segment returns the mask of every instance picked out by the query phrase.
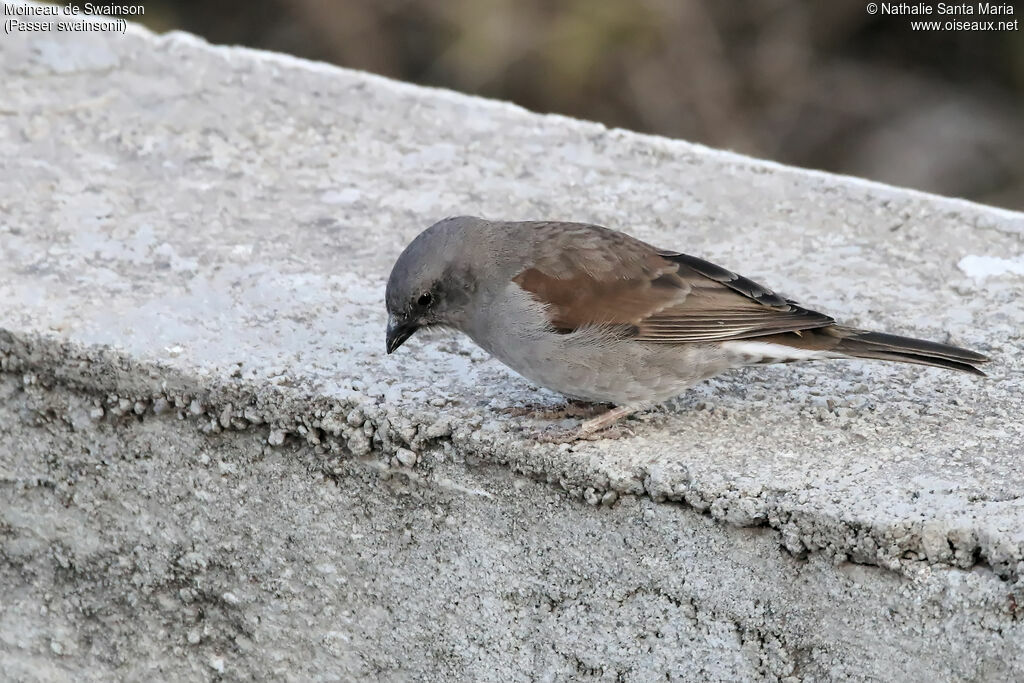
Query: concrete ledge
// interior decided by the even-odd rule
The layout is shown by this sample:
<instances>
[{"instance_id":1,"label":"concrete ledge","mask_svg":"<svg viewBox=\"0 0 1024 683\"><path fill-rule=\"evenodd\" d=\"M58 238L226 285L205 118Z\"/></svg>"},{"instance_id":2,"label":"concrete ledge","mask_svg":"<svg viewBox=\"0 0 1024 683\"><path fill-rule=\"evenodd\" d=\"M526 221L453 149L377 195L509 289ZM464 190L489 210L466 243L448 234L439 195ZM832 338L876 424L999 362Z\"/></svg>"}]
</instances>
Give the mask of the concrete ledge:
<instances>
[{"instance_id":1,"label":"concrete ledge","mask_svg":"<svg viewBox=\"0 0 1024 683\"><path fill-rule=\"evenodd\" d=\"M1022 676L1019 578L1024 560L1022 377L1024 215L850 179L791 169L725 153L250 50L212 47L186 35L154 36L132 25L127 34L12 35L0 41L6 95L0 109L0 392L0 588L0 650L17 677L415 677L466 679L586 676L645 680L662 675L719 678L939 677L1006 678ZM991 378L982 381L929 369L861 363L762 368L721 377L638 419L631 439L557 447L533 444L501 407L557 398L530 386L460 338L414 340L396 357L383 356L383 285L391 263L404 244L433 219L456 213L593 221L720 262L852 324L960 343L992 354Z\"/></svg>"}]
</instances>

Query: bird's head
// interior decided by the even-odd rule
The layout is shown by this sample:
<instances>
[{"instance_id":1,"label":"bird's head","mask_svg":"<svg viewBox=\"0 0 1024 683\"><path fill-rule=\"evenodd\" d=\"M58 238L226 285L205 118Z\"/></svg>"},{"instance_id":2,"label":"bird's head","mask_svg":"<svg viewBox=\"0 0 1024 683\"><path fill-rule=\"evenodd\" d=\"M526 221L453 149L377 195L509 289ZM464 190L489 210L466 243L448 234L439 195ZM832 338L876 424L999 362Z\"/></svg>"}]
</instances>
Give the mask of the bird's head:
<instances>
[{"instance_id":1,"label":"bird's head","mask_svg":"<svg viewBox=\"0 0 1024 683\"><path fill-rule=\"evenodd\" d=\"M464 216L445 219L433 225L418 235L404 250L393 267L387 284L385 299L388 316L386 339L386 352L391 354L419 329L433 327L460 327L465 317L468 305L477 285L476 276L466 255L474 233L487 222L482 219Z\"/></svg>"}]
</instances>

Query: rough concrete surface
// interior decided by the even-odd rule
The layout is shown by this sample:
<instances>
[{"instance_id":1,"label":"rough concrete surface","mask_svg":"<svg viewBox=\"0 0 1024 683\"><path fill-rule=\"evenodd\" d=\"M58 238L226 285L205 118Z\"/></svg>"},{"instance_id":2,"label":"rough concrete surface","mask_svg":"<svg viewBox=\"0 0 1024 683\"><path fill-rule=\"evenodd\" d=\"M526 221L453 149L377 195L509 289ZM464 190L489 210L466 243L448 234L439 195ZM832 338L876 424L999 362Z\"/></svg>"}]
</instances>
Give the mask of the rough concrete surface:
<instances>
[{"instance_id":1,"label":"rough concrete surface","mask_svg":"<svg viewBox=\"0 0 1024 683\"><path fill-rule=\"evenodd\" d=\"M212 47L182 33L159 37L133 26L126 33L14 34L0 37L0 534L0 677L6 680L315 678L408 680L1005 679L1023 676L1024 468L1020 465L1024 330L1024 215L850 179L792 169L725 153L251 50ZM383 353L383 288L390 264L410 238L439 217L465 213L506 218L592 221L722 263L847 323L965 345L993 356L987 380L919 367L863 362L766 367L728 374L628 423L634 437L564 446L538 445L527 436L537 423L502 412L511 405L558 402L457 337L415 338L392 357Z\"/></svg>"}]
</instances>

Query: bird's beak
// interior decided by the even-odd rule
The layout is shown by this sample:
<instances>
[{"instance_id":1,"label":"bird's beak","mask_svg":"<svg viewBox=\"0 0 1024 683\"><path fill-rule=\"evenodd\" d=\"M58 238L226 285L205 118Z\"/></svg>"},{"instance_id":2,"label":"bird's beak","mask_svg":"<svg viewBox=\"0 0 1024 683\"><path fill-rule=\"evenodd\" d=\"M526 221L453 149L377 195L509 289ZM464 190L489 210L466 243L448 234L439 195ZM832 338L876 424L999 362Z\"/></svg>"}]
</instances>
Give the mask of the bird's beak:
<instances>
[{"instance_id":1,"label":"bird's beak","mask_svg":"<svg viewBox=\"0 0 1024 683\"><path fill-rule=\"evenodd\" d=\"M410 337L415 333L418 327L414 322L397 318L392 315L389 317L386 332L386 350L387 354L391 354L405 342Z\"/></svg>"}]
</instances>

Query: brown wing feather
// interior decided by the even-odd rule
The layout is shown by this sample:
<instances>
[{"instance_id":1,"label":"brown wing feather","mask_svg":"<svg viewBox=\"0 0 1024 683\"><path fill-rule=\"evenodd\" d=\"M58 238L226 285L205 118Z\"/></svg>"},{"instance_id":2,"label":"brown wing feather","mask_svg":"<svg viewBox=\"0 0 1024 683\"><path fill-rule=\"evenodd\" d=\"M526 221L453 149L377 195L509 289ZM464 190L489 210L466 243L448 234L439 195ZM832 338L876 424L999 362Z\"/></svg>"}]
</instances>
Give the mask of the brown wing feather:
<instances>
[{"instance_id":1,"label":"brown wing feather","mask_svg":"<svg viewBox=\"0 0 1024 683\"><path fill-rule=\"evenodd\" d=\"M823 327L834 324L833 318L801 307L754 282L711 263L684 254L662 251L622 233L585 224L535 224L538 231L550 233L551 242L539 240L542 246L535 256L536 265L521 272L512 280L546 307L553 328L566 333L588 325L614 326L638 340L665 343L706 342L748 338ZM573 244L575 249L550 248L552 242L560 245Z\"/></svg>"},{"instance_id":2,"label":"brown wing feather","mask_svg":"<svg viewBox=\"0 0 1024 683\"><path fill-rule=\"evenodd\" d=\"M641 340L671 342L719 341L733 339L741 339L831 326L835 321L830 317L802 307L755 282L704 260L683 254L662 252L662 256L679 267L679 276L690 284L690 294L682 304L662 310L639 325L636 337Z\"/></svg>"}]
</instances>

